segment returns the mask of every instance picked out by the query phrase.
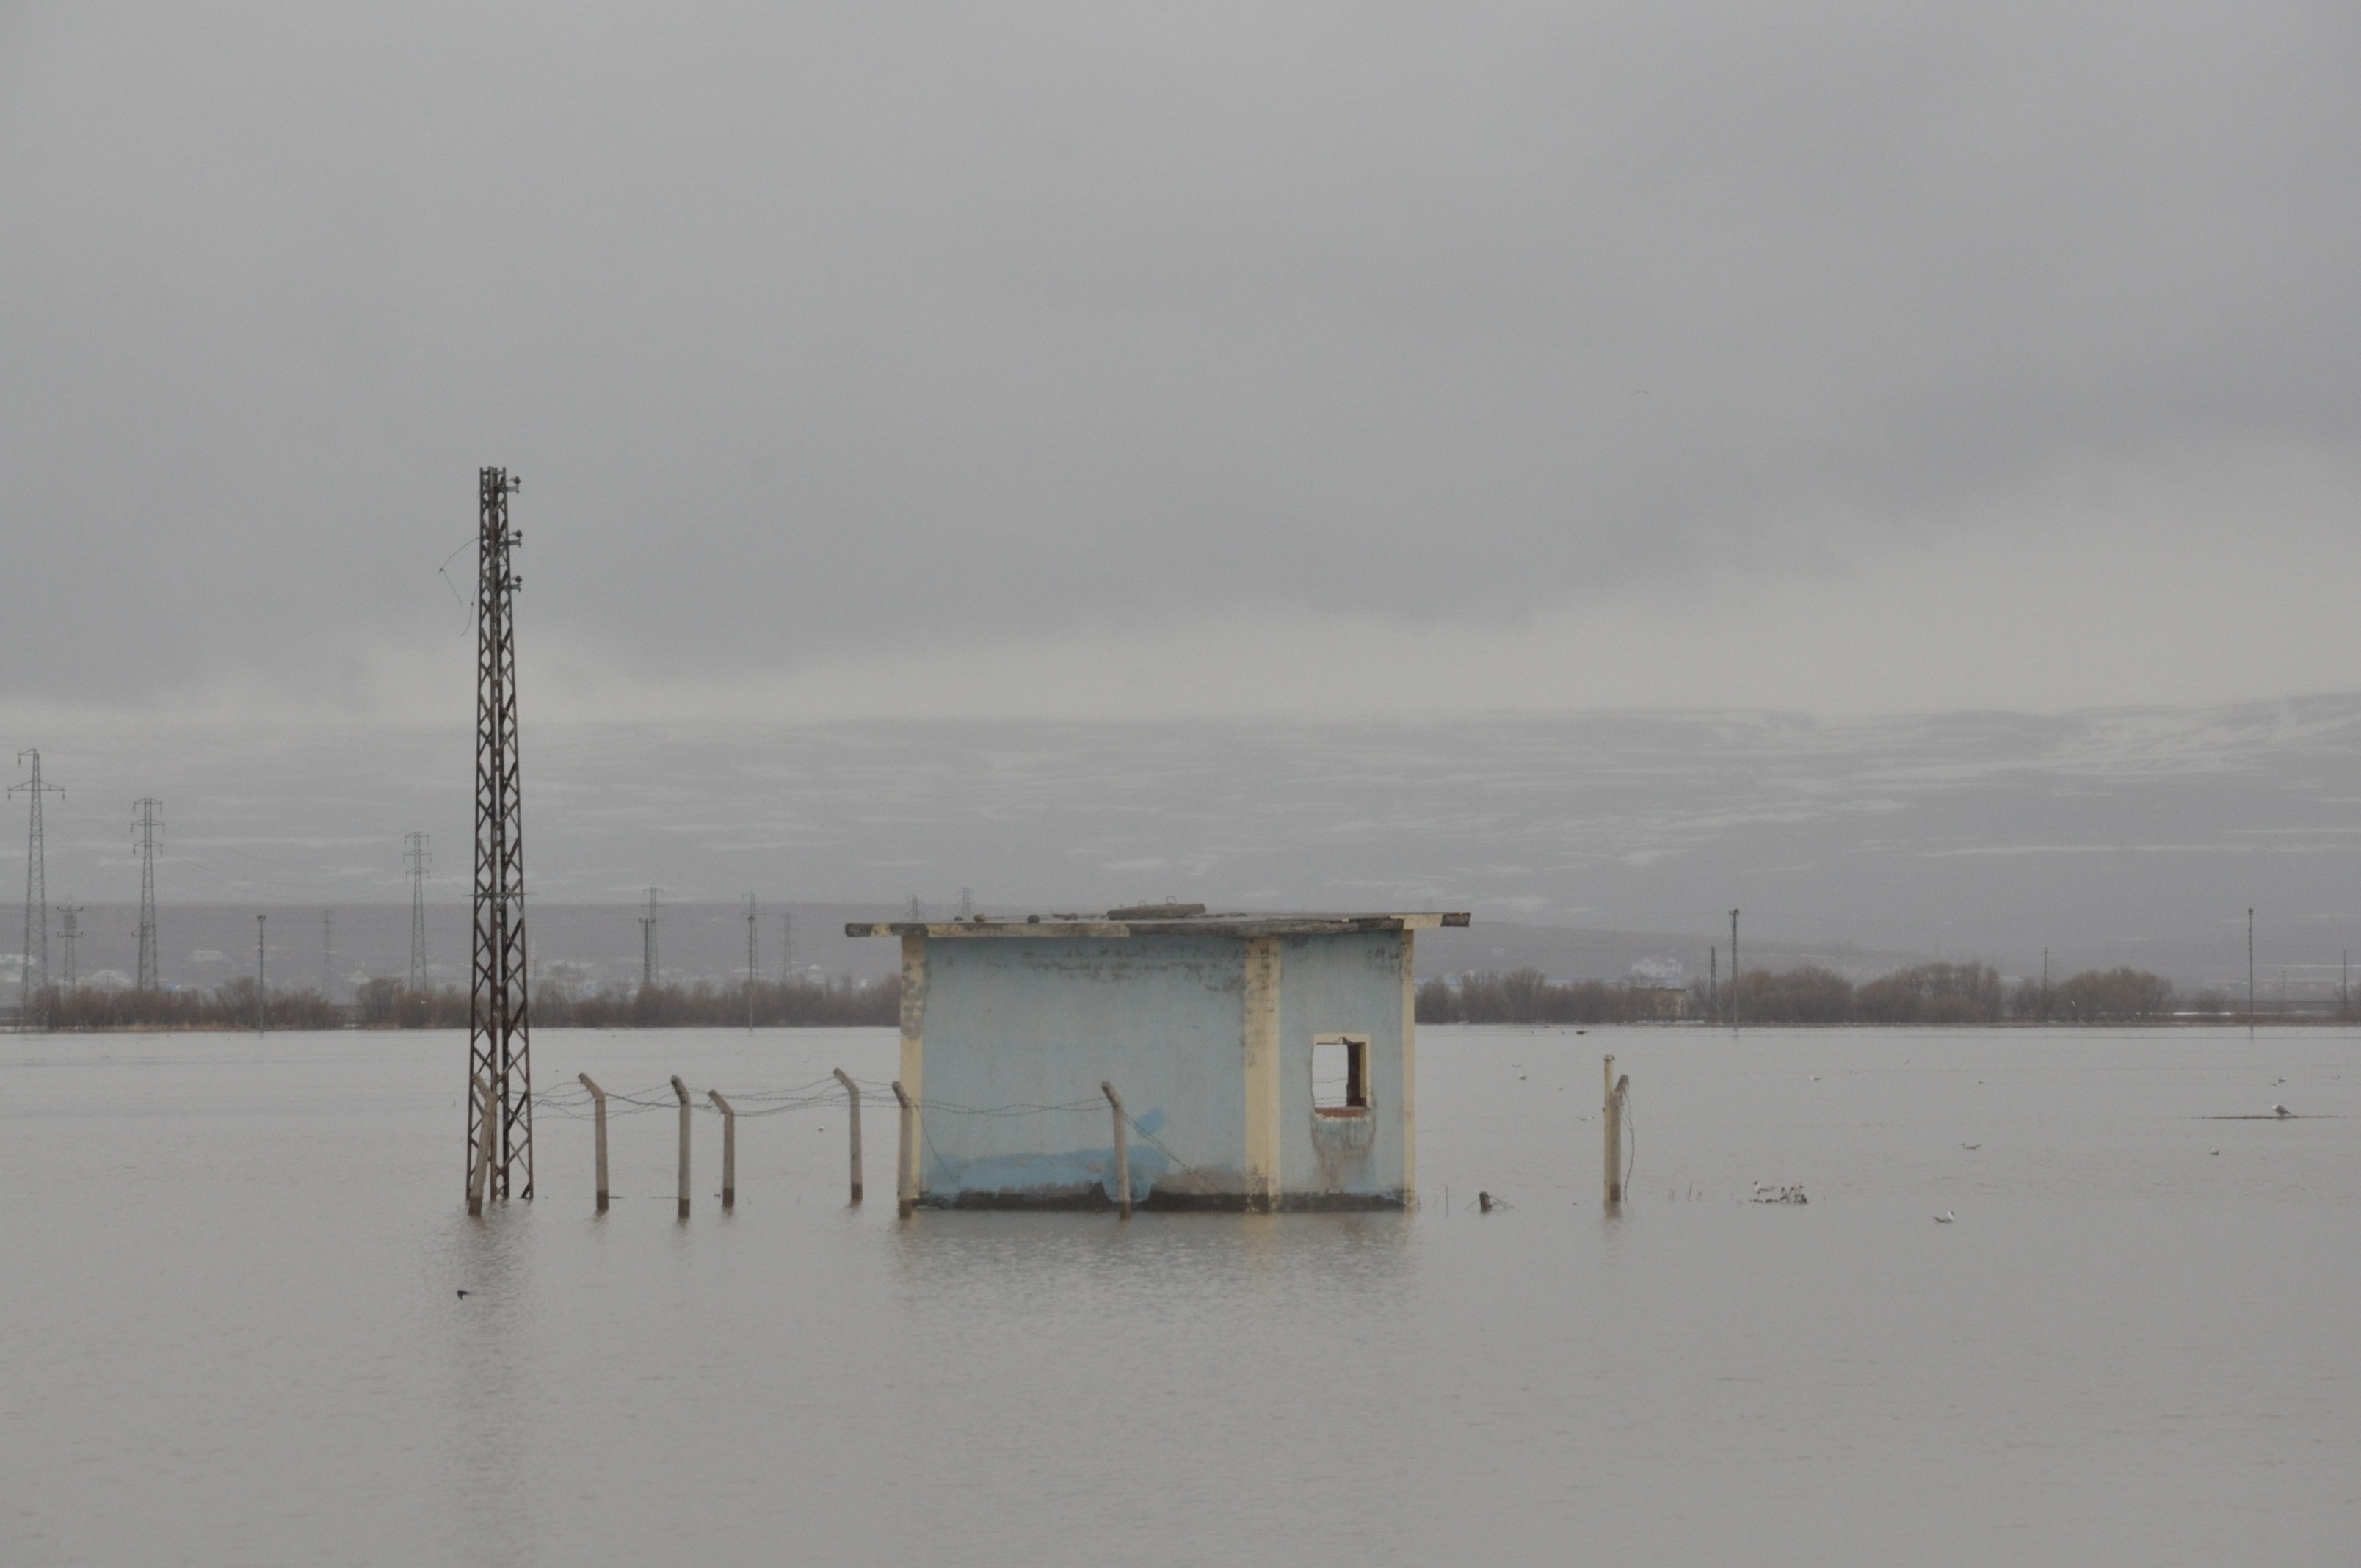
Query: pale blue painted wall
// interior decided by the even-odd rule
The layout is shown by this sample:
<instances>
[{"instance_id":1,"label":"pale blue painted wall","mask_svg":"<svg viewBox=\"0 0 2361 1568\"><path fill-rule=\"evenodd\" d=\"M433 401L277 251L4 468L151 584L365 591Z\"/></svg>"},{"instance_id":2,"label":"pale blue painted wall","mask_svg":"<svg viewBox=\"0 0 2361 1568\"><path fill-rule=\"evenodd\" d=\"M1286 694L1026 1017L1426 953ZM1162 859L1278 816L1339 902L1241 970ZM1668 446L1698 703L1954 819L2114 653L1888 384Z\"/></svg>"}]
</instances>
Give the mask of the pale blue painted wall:
<instances>
[{"instance_id":1,"label":"pale blue painted wall","mask_svg":"<svg viewBox=\"0 0 2361 1568\"><path fill-rule=\"evenodd\" d=\"M1401 936L1390 932L1283 939L1280 945L1281 1168L1283 1190L1289 1197L1347 1196L1368 1199L1400 1195L1404 1186ZM1315 1036L1324 1034L1368 1035L1372 1114L1365 1118L1320 1118L1312 1113L1312 1048Z\"/></svg>"},{"instance_id":2,"label":"pale blue painted wall","mask_svg":"<svg viewBox=\"0 0 2361 1568\"><path fill-rule=\"evenodd\" d=\"M932 1201L955 1201L966 1191L1031 1193L1047 1201L1098 1185L1113 1194L1112 1118L1098 1084L1114 1081L1132 1114L1219 1192L1244 1190L1244 943L1227 938L1173 937L1151 938L946 938L928 941L924 1082L924 1192ZM1162 1181L1198 1190L1153 1145L1134 1135L1131 1150L1135 1200L1144 1201ZM949 1108L1077 1102L1089 1108L1030 1115L965 1115Z\"/></svg>"},{"instance_id":3,"label":"pale blue painted wall","mask_svg":"<svg viewBox=\"0 0 2361 1568\"><path fill-rule=\"evenodd\" d=\"M1138 938L939 938L927 940L921 1190L925 1201L1073 1201L1113 1193L1112 1120L1098 1084L1114 1081L1134 1118L1189 1168L1186 1172L1137 1133L1130 1145L1134 1200L1237 1198L1245 1192L1245 939L1232 937L1159 936ZM1403 1186L1400 936L1392 932L1283 939L1280 945L1281 1201L1399 1199ZM1314 1118L1312 1109L1311 1043L1320 1032L1369 1035L1373 1114L1364 1119ZM1077 1108L1032 1113L977 1114L1011 1106L1073 1104Z\"/></svg>"}]
</instances>

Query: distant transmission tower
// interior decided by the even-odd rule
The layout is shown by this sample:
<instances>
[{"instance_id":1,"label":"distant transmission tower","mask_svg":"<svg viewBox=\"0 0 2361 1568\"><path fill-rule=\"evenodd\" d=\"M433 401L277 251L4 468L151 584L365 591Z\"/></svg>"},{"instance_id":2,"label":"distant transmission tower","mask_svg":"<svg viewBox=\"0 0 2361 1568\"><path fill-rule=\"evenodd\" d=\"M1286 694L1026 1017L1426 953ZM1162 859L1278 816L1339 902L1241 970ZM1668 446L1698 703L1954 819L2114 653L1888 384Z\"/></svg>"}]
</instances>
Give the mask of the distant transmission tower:
<instances>
[{"instance_id":1,"label":"distant transmission tower","mask_svg":"<svg viewBox=\"0 0 2361 1568\"><path fill-rule=\"evenodd\" d=\"M924 920L923 905L918 896L914 894L908 898L907 908L907 920L913 923L918 923Z\"/></svg>"},{"instance_id":2,"label":"distant transmission tower","mask_svg":"<svg viewBox=\"0 0 2361 1568\"><path fill-rule=\"evenodd\" d=\"M962 886L961 890L958 917L962 921L971 920L976 913L972 887Z\"/></svg>"},{"instance_id":3,"label":"distant transmission tower","mask_svg":"<svg viewBox=\"0 0 2361 1568\"><path fill-rule=\"evenodd\" d=\"M19 1029L30 1027L34 1017L34 1000L45 993L49 979L43 800L44 793L63 794L61 787L43 784L38 750L29 749L17 754L20 763L29 759L29 778L10 789L9 795L27 793L29 802L28 849L24 937L20 971Z\"/></svg>"},{"instance_id":4,"label":"distant transmission tower","mask_svg":"<svg viewBox=\"0 0 2361 1568\"><path fill-rule=\"evenodd\" d=\"M489 1186L491 1197L530 1199L533 1196L528 980L513 600L520 580L511 569L511 552L522 540L510 525L510 496L522 487L502 467L479 470L479 553L477 608L478 632L475 847L468 1074L489 1083L496 1126ZM478 1144L484 1108L470 1091L467 1168Z\"/></svg>"},{"instance_id":5,"label":"distant transmission tower","mask_svg":"<svg viewBox=\"0 0 2361 1568\"><path fill-rule=\"evenodd\" d=\"M658 969L658 954L656 932L658 921L657 889L651 887L648 892L647 914L639 919L642 931L643 968L642 990L654 986Z\"/></svg>"},{"instance_id":6,"label":"distant transmission tower","mask_svg":"<svg viewBox=\"0 0 2361 1568\"><path fill-rule=\"evenodd\" d=\"M413 992L424 990L427 984L424 886L431 863L431 838L423 832L412 832L404 836L404 857L412 889L410 970L408 986Z\"/></svg>"},{"instance_id":7,"label":"distant transmission tower","mask_svg":"<svg viewBox=\"0 0 2361 1568\"><path fill-rule=\"evenodd\" d=\"M265 963L267 915L258 914L256 917L258 927L257 948L257 999L256 1027L258 1035L265 1031L267 993Z\"/></svg>"},{"instance_id":8,"label":"distant transmission tower","mask_svg":"<svg viewBox=\"0 0 2361 1568\"><path fill-rule=\"evenodd\" d=\"M159 982L154 869L153 865L157 837L163 826L156 817L162 803L152 797L143 797L133 804L138 816L133 824L134 846L141 856L142 878L138 929L137 989L152 992Z\"/></svg>"},{"instance_id":9,"label":"distant transmission tower","mask_svg":"<svg viewBox=\"0 0 2361 1568\"><path fill-rule=\"evenodd\" d=\"M60 919L60 933L63 949L62 985L70 991L77 985L76 944L80 935L79 916L84 912L83 905L61 905L57 907Z\"/></svg>"},{"instance_id":10,"label":"distant transmission tower","mask_svg":"<svg viewBox=\"0 0 2361 1568\"><path fill-rule=\"evenodd\" d=\"M324 1001L333 1000L334 985L333 911L323 909L323 952L321 980L321 996Z\"/></svg>"},{"instance_id":11,"label":"distant transmission tower","mask_svg":"<svg viewBox=\"0 0 2361 1568\"><path fill-rule=\"evenodd\" d=\"M782 938L782 984L791 984L795 978L794 941L791 912L784 912L780 915Z\"/></svg>"}]
</instances>

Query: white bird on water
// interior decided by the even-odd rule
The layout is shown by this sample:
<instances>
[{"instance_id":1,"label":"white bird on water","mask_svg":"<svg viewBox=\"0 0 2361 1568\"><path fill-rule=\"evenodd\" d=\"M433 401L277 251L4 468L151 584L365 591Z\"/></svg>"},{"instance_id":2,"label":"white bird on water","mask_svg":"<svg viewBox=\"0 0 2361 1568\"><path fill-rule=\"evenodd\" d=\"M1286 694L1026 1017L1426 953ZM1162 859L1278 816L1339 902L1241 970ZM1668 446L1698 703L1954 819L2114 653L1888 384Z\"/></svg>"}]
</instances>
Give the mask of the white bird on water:
<instances>
[{"instance_id":1,"label":"white bird on water","mask_svg":"<svg viewBox=\"0 0 2361 1568\"><path fill-rule=\"evenodd\" d=\"M1935 1222L1938 1223L1950 1223L1955 1222L1955 1212L1947 1210L1944 1213L1934 1216Z\"/></svg>"}]
</instances>

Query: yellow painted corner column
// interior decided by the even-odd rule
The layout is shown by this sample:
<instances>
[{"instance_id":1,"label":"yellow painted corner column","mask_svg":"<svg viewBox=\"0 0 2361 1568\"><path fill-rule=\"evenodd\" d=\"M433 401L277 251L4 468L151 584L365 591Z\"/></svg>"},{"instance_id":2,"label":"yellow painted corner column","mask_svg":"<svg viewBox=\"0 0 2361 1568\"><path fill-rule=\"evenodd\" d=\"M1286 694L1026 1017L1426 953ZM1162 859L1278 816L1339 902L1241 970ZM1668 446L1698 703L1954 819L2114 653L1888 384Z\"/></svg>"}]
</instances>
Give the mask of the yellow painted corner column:
<instances>
[{"instance_id":1,"label":"yellow painted corner column","mask_svg":"<svg viewBox=\"0 0 2361 1568\"><path fill-rule=\"evenodd\" d=\"M918 1102L908 1148L904 1156L910 1164L897 1188L923 1197L925 1164L918 1152L923 1146L924 1094L923 1090L924 1025L928 988L928 966L925 937L907 933L902 937L902 980L900 998L900 1054L899 1080L913 1102Z\"/></svg>"},{"instance_id":2,"label":"yellow painted corner column","mask_svg":"<svg viewBox=\"0 0 2361 1568\"><path fill-rule=\"evenodd\" d=\"M1401 1006L1401 1114L1403 1195L1406 1205L1416 1206L1416 1139L1415 1094L1416 1025L1415 930L1406 928L1400 933Z\"/></svg>"},{"instance_id":3,"label":"yellow painted corner column","mask_svg":"<svg viewBox=\"0 0 2361 1568\"><path fill-rule=\"evenodd\" d=\"M1279 1025L1280 957L1276 937L1249 938L1245 960L1243 1039L1244 1050L1246 1148L1244 1160L1249 1205L1266 1212L1276 1208L1283 1190L1281 1166L1281 1121L1282 1091Z\"/></svg>"}]
</instances>

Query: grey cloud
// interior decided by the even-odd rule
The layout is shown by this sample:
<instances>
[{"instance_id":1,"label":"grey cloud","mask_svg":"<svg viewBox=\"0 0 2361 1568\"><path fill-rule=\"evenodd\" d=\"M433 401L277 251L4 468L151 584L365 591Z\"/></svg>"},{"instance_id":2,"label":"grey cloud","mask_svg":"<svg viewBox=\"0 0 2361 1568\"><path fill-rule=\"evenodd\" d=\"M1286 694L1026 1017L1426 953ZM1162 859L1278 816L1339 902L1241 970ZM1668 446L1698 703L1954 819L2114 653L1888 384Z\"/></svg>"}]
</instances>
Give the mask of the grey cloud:
<instances>
[{"instance_id":1,"label":"grey cloud","mask_svg":"<svg viewBox=\"0 0 2361 1568\"><path fill-rule=\"evenodd\" d=\"M1026 7L924 14L852 7L103 6L14 6L0 33L0 478L16 542L0 628L8 697L138 699L226 677L352 685L355 646L448 634L452 607L432 568L472 527L473 466L500 461L522 472L531 614L576 645L680 680L874 641L906 647L1246 609L1487 622L1733 559L1763 571L1982 526L2058 474L2196 463L2263 442L2349 458L2361 361L2345 294L2361 251L2354 16L2335 7L1992 6Z\"/></svg>"}]
</instances>

